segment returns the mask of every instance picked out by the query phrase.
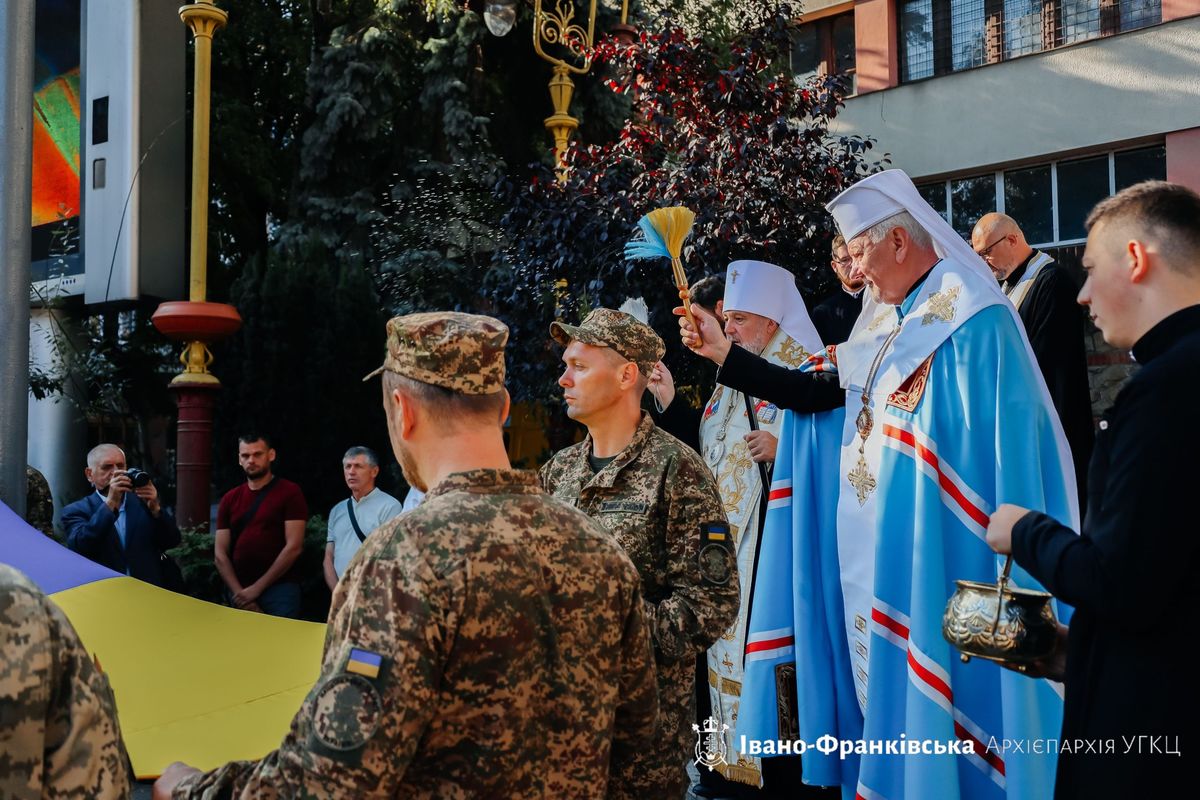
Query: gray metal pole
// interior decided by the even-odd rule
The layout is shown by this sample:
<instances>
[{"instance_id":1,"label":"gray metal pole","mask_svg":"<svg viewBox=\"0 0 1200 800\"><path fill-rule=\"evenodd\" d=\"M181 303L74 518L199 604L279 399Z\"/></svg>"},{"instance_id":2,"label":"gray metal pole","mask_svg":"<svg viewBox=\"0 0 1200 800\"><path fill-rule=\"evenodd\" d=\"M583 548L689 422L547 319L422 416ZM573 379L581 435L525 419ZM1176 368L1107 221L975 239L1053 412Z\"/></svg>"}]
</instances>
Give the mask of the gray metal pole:
<instances>
[{"instance_id":1,"label":"gray metal pole","mask_svg":"<svg viewBox=\"0 0 1200 800\"><path fill-rule=\"evenodd\" d=\"M32 156L34 37L35 0L3 0L0 4L0 499L22 517L25 513L25 474L27 451L29 359Z\"/></svg>"}]
</instances>

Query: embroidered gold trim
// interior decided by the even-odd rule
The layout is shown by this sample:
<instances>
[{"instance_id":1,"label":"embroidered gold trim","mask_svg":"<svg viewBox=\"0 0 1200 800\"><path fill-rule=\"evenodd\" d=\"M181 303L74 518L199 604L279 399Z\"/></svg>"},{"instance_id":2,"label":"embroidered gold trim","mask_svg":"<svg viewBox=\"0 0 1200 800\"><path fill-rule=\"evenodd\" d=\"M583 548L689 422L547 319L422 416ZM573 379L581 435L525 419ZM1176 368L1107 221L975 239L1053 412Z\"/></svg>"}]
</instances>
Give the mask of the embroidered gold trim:
<instances>
[{"instance_id":1,"label":"embroidered gold trim","mask_svg":"<svg viewBox=\"0 0 1200 800\"><path fill-rule=\"evenodd\" d=\"M801 345L789 336L785 335L774 355L786 365L794 368L799 366L812 355Z\"/></svg>"},{"instance_id":2,"label":"embroidered gold trim","mask_svg":"<svg viewBox=\"0 0 1200 800\"><path fill-rule=\"evenodd\" d=\"M946 290L932 293L927 300L928 309L922 317L921 326L927 326L936 321L949 322L953 320L956 314L956 303L961 287L955 286Z\"/></svg>"},{"instance_id":3,"label":"embroidered gold trim","mask_svg":"<svg viewBox=\"0 0 1200 800\"><path fill-rule=\"evenodd\" d=\"M888 405L907 412L913 412L919 404L926 387L931 369L933 353L900 385L897 390L890 395L887 401Z\"/></svg>"},{"instance_id":4,"label":"embroidered gold trim","mask_svg":"<svg viewBox=\"0 0 1200 800\"><path fill-rule=\"evenodd\" d=\"M886 309L870 323L867 329L869 331L875 331L880 327L890 318L894 316L894 312L889 309Z\"/></svg>"}]
</instances>

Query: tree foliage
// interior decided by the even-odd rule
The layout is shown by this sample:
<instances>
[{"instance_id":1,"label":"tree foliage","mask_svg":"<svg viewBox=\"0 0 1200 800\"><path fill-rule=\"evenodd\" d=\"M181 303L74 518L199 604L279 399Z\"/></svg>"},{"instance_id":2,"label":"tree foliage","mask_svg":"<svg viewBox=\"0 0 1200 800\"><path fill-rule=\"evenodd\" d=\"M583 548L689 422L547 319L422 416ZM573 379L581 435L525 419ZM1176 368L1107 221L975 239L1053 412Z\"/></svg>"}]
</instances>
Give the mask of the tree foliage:
<instances>
[{"instance_id":1,"label":"tree foliage","mask_svg":"<svg viewBox=\"0 0 1200 800\"><path fill-rule=\"evenodd\" d=\"M596 51L611 90L631 99L632 112L614 141L576 145L570 151L564 181L543 166L526 181L507 179L497 189L505 212L500 222L508 245L498 256L512 269L492 288L496 306L514 310L515 386L525 397L551 397L557 364L544 358L545 328L557 312L571 318L596 305L615 307L628 295L643 295L652 309L652 322L674 351L679 349L670 310L678 302L667 263L624 261L622 251L642 214L660 206L687 205L698 215L684 253L689 279L723 271L729 261L739 258L767 260L793 271L806 298L815 299L833 286L827 265L833 225L822 206L839 191L876 167L867 157L871 141L831 134L828 126L842 104L846 88L840 78L824 76L802 84L791 78L786 69L795 6L787 1L746 5L740 31L726 41L691 34L674 22L642 35L638 45L626 48L608 39ZM564 279L566 291L554 289Z\"/></svg>"},{"instance_id":2,"label":"tree foliage","mask_svg":"<svg viewBox=\"0 0 1200 800\"><path fill-rule=\"evenodd\" d=\"M382 357L382 321L392 313L445 308L493 313L511 324L510 389L518 399L557 400L558 352L548 343L547 326L556 315L575 318L593 305L618 305L626 295L643 295L653 310L652 321L674 350L674 291L666 264L624 262L621 251L642 214L661 205L686 204L699 214L684 262L693 280L740 256L770 260L792 269L810 299L829 287L824 270L831 227L821 205L856 177L872 169L865 140L831 135L829 124L842 103L844 87L831 77L799 85L788 75L789 28L799 9L785 0L645 0L644 32L634 48L603 40L589 75L578 77L572 112L580 118L564 182L557 179L543 119L552 112L546 86L551 70L530 48L532 14L523 3L511 35L496 39L482 25L480 4L421 0L227 0L231 23L217 36L214 54L210 299L235 303L246 322L241 332L215 348L215 370L222 381L214 450L219 489L238 481L233 437L245 428L264 428L277 439L281 473L299 480L317 514L344 492L337 466L345 447L364 443L388 452L377 386L357 382ZM597 31L616 23L620 5L601 4Z\"/></svg>"}]
</instances>

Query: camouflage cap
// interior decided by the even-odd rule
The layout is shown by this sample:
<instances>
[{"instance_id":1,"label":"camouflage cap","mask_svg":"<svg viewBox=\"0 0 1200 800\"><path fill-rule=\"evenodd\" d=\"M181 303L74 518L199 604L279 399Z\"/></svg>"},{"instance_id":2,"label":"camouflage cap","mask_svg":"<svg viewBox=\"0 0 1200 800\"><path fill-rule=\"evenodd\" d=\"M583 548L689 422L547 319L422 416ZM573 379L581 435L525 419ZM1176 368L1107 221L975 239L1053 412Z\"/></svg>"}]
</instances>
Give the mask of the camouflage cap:
<instances>
[{"instance_id":1,"label":"camouflage cap","mask_svg":"<svg viewBox=\"0 0 1200 800\"><path fill-rule=\"evenodd\" d=\"M504 352L509 331L505 324L492 317L454 312L425 312L396 317L387 322L387 352L383 365L365 377L364 381L389 370L417 381L442 387L466 395L487 395L503 390L505 374Z\"/></svg>"},{"instance_id":2,"label":"camouflage cap","mask_svg":"<svg viewBox=\"0 0 1200 800\"><path fill-rule=\"evenodd\" d=\"M662 340L652 328L626 313L605 308L598 308L589 313L580 325L574 326L555 321L550 327L550 334L554 340L565 347L573 340L596 346L608 347L627 360L636 363L642 376L649 376L654 366L662 357L665 352L665 346Z\"/></svg>"}]
</instances>

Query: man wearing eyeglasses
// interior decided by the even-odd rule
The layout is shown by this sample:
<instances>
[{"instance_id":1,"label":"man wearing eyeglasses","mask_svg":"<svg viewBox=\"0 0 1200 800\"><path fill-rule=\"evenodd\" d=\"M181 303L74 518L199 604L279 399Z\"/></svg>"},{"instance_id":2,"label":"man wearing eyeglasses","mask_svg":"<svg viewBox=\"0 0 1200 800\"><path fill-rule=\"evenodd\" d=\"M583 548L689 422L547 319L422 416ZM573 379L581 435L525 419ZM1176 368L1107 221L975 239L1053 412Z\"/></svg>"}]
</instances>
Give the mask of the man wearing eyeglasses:
<instances>
[{"instance_id":1,"label":"man wearing eyeglasses","mask_svg":"<svg viewBox=\"0 0 1200 800\"><path fill-rule=\"evenodd\" d=\"M844 238L839 234L833 238L831 267L840 284L837 290L813 309L811 318L824 345L841 344L847 340L862 308L862 296L865 280L860 271L853 266Z\"/></svg>"},{"instance_id":2,"label":"man wearing eyeglasses","mask_svg":"<svg viewBox=\"0 0 1200 800\"><path fill-rule=\"evenodd\" d=\"M1086 478L1094 438L1093 419L1084 345L1083 315L1075 299L1080 289L1070 274L1047 254L1031 248L1015 220L1002 213L988 213L977 222L971 235L971 246L996 275L1005 293L1016 307L1063 427L1073 457L1082 510L1086 496Z\"/></svg>"}]
</instances>

